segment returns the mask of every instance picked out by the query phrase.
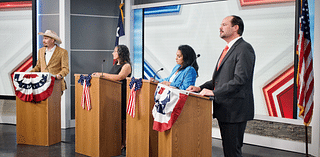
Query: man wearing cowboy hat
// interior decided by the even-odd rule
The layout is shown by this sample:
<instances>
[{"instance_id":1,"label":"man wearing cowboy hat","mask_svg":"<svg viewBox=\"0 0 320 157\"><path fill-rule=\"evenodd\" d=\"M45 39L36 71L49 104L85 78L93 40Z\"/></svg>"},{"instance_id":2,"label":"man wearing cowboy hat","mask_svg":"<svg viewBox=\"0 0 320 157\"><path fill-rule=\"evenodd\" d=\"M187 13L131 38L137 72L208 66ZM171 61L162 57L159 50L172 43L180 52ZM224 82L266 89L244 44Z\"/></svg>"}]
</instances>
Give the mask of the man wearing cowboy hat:
<instances>
[{"instance_id":1,"label":"man wearing cowboy hat","mask_svg":"<svg viewBox=\"0 0 320 157\"><path fill-rule=\"evenodd\" d=\"M51 30L46 30L45 33L41 32L37 34L42 35L43 35L43 43L44 47L40 49L39 48L37 64L36 65L30 72L48 72L54 75L56 75L56 79L62 79L62 93L66 88L66 84L63 78L69 73L68 52L54 43L61 44L61 40L55 32Z\"/></svg>"}]
</instances>

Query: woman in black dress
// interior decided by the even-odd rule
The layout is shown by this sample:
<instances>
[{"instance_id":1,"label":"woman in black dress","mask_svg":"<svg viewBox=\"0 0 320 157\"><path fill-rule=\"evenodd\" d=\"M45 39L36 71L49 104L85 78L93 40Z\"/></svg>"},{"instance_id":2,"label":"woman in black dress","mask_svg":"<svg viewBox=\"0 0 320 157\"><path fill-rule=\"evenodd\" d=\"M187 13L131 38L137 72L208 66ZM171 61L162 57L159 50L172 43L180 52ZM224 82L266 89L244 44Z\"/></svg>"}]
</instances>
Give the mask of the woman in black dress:
<instances>
[{"instance_id":1,"label":"woman in black dress","mask_svg":"<svg viewBox=\"0 0 320 157\"><path fill-rule=\"evenodd\" d=\"M122 93L121 97L122 101L121 107L122 113L121 111L122 129L122 148L126 147L125 146L126 136L126 88L126 77L130 77L131 75L131 70L130 55L128 47L124 45L119 45L114 48L114 52L111 54L113 55L113 59L116 60L115 63L111 69L108 73L98 73L100 72L93 73L94 76L98 76L106 78L110 80L119 81L123 82L122 83Z\"/></svg>"}]
</instances>

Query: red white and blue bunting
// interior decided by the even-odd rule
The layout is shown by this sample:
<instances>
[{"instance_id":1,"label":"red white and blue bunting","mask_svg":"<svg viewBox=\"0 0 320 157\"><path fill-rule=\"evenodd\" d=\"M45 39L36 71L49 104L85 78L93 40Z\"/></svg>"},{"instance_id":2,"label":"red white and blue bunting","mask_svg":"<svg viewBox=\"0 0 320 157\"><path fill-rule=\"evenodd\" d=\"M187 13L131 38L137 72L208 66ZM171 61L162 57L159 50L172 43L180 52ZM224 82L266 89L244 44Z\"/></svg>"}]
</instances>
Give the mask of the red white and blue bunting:
<instances>
[{"instance_id":1,"label":"red white and blue bunting","mask_svg":"<svg viewBox=\"0 0 320 157\"><path fill-rule=\"evenodd\" d=\"M142 78L138 79L136 79L133 77L132 76L131 81L129 85L130 89L131 89L128 102L127 107L127 112L133 119L135 116L136 96L136 92L141 88L142 84Z\"/></svg>"},{"instance_id":2,"label":"red white and blue bunting","mask_svg":"<svg viewBox=\"0 0 320 157\"><path fill-rule=\"evenodd\" d=\"M155 103L152 113L154 118L153 130L159 131L162 132L171 129L171 128L176 121L182 111L182 110L187 99L189 94L187 91L176 89L174 89L165 85L159 83L156 89L154 97Z\"/></svg>"},{"instance_id":3,"label":"red white and blue bunting","mask_svg":"<svg viewBox=\"0 0 320 157\"><path fill-rule=\"evenodd\" d=\"M90 96L89 87L91 84L90 82L91 78L91 74L87 75L89 76L80 75L80 77L78 81L79 84L80 82L83 87L83 93L82 91L81 105L84 110L86 105L87 107L88 112L90 109L91 111L91 101Z\"/></svg>"},{"instance_id":4,"label":"red white and blue bunting","mask_svg":"<svg viewBox=\"0 0 320 157\"><path fill-rule=\"evenodd\" d=\"M14 73L13 82L16 96L20 98L22 101L31 102L39 102L44 100L48 98L52 93L54 85L55 78L53 74L47 73L29 72L16 72Z\"/></svg>"}]
</instances>

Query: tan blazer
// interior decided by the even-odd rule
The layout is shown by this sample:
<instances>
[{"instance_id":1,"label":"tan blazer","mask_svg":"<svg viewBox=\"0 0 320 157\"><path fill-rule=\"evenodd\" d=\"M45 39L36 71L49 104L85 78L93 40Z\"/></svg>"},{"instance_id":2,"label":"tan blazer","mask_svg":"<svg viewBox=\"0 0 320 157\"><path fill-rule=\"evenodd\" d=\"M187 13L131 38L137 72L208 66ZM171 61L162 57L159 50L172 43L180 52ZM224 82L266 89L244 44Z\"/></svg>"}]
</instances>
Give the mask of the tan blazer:
<instances>
[{"instance_id":1,"label":"tan blazer","mask_svg":"<svg viewBox=\"0 0 320 157\"><path fill-rule=\"evenodd\" d=\"M45 53L46 47L41 48L38 53L38 58L36 66L29 72L48 72L54 75L58 75L58 74L64 77L69 73L69 63L68 54L67 50L64 49L59 47L60 46L56 46L56 48L48 64L46 64L45 55ZM62 84L62 91L64 91L67 87L64 79L63 78L61 82Z\"/></svg>"}]
</instances>

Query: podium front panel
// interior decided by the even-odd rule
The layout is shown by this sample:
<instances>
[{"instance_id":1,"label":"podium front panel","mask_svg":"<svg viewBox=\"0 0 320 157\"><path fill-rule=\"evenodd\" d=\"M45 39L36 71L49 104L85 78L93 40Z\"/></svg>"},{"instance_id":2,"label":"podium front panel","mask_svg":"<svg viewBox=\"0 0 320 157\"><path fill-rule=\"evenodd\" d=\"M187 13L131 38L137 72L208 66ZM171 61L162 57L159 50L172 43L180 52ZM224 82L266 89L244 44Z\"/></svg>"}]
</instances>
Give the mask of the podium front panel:
<instances>
[{"instance_id":1,"label":"podium front panel","mask_svg":"<svg viewBox=\"0 0 320 157\"><path fill-rule=\"evenodd\" d=\"M143 80L141 89L137 91L136 100L135 116L133 119L127 112L127 128L126 132L127 136L127 141L126 156L131 157L158 157L158 133L152 129L153 125L153 120L152 111L154 104L154 92L157 85L147 80ZM131 89L127 86L127 101L129 99L130 91ZM127 78L127 84L128 86L131 80L130 78Z\"/></svg>"},{"instance_id":2,"label":"podium front panel","mask_svg":"<svg viewBox=\"0 0 320 157\"><path fill-rule=\"evenodd\" d=\"M80 83L76 83L75 88L75 119L76 123L75 142L75 151L78 153L90 156L117 156L121 154L121 83L119 82L112 81L97 77L92 77L91 82L91 86L89 87L91 106L92 109L88 111L86 104L84 110L81 105L81 100L83 89L82 85ZM75 78L76 82L80 77L80 74L75 74Z\"/></svg>"},{"instance_id":3,"label":"podium front panel","mask_svg":"<svg viewBox=\"0 0 320 157\"><path fill-rule=\"evenodd\" d=\"M180 115L177 120L174 124L171 129L163 132L159 132L159 156L173 157L180 156L188 156L201 157L205 156L207 157L211 156L212 150L212 139L211 135L212 131L212 102L211 100L194 95L189 95L187 100Z\"/></svg>"},{"instance_id":4,"label":"podium front panel","mask_svg":"<svg viewBox=\"0 0 320 157\"><path fill-rule=\"evenodd\" d=\"M99 152L98 153L99 147L99 92L99 79L92 78L91 81L91 86L89 87L90 95L90 101L92 109L88 112L86 104L84 110L81 105L81 101L83 90L83 86L79 83L77 83L77 80L81 77L77 76L75 78L76 83L75 86L75 151L78 153L87 155L92 156L98 156Z\"/></svg>"},{"instance_id":5,"label":"podium front panel","mask_svg":"<svg viewBox=\"0 0 320 157\"><path fill-rule=\"evenodd\" d=\"M53 89L52 95L45 100L38 103L28 102L23 101L16 97L16 122L17 140L17 144L23 144L45 146L49 146L61 142L61 84L61 80L56 80Z\"/></svg>"}]
</instances>

